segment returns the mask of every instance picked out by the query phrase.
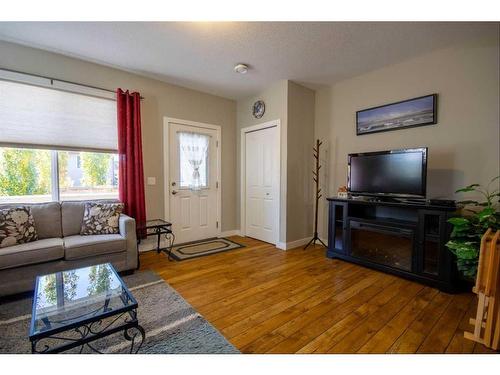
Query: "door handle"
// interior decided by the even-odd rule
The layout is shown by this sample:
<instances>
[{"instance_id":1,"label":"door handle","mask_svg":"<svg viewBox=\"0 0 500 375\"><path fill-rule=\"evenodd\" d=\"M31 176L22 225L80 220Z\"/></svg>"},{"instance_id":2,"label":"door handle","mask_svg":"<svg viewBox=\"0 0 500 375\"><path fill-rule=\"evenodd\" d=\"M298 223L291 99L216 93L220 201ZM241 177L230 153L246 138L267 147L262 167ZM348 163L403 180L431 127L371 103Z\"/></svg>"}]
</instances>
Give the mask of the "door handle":
<instances>
[{"instance_id":1,"label":"door handle","mask_svg":"<svg viewBox=\"0 0 500 375\"><path fill-rule=\"evenodd\" d=\"M172 195L176 195L178 192L174 190L172 190Z\"/></svg>"}]
</instances>

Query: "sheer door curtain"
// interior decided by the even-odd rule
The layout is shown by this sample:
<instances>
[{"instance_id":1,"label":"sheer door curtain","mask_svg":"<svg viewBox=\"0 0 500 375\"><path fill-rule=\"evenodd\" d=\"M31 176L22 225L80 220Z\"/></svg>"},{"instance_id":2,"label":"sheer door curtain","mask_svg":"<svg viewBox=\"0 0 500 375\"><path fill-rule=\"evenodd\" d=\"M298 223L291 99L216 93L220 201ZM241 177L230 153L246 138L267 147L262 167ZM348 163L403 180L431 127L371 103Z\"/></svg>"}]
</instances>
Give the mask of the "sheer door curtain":
<instances>
[{"instance_id":1,"label":"sheer door curtain","mask_svg":"<svg viewBox=\"0 0 500 375\"><path fill-rule=\"evenodd\" d=\"M191 132L178 132L180 152L180 187L187 187L194 191L208 187L208 153L210 138L208 135Z\"/></svg>"}]
</instances>

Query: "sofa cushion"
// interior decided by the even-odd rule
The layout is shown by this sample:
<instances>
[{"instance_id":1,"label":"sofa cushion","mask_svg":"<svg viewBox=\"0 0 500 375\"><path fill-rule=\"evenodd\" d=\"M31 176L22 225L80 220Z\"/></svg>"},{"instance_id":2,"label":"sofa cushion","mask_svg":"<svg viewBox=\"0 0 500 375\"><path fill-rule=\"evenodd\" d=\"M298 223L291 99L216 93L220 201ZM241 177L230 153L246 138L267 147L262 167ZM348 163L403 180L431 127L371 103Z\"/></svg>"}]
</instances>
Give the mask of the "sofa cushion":
<instances>
[{"instance_id":1,"label":"sofa cushion","mask_svg":"<svg viewBox=\"0 0 500 375\"><path fill-rule=\"evenodd\" d=\"M20 206L14 208L0 209L0 248L2 248L36 241L38 237L35 227L33 218L30 207L24 206Z\"/></svg>"},{"instance_id":2,"label":"sofa cushion","mask_svg":"<svg viewBox=\"0 0 500 375\"><path fill-rule=\"evenodd\" d=\"M61 206L59 202L51 202L47 203L36 204L30 205L32 214L34 218L35 224L39 239L62 237L61 218Z\"/></svg>"},{"instance_id":3,"label":"sofa cushion","mask_svg":"<svg viewBox=\"0 0 500 375\"><path fill-rule=\"evenodd\" d=\"M59 202L47 202L49 203L9 204L4 204L0 205L0 209L16 207L21 206L19 205L30 207L39 239L62 237L61 216L61 206Z\"/></svg>"},{"instance_id":4,"label":"sofa cushion","mask_svg":"<svg viewBox=\"0 0 500 375\"><path fill-rule=\"evenodd\" d=\"M61 203L62 229L62 233L64 237L79 235L81 230L85 207L86 202L111 203L118 203L118 200L94 200L92 201L65 201Z\"/></svg>"},{"instance_id":5,"label":"sofa cushion","mask_svg":"<svg viewBox=\"0 0 500 375\"><path fill-rule=\"evenodd\" d=\"M119 218L124 206L122 203L107 203L87 202L85 205L83 220L80 235L119 234Z\"/></svg>"},{"instance_id":6,"label":"sofa cushion","mask_svg":"<svg viewBox=\"0 0 500 375\"><path fill-rule=\"evenodd\" d=\"M95 256L126 251L126 238L118 234L109 234L107 235L90 235L82 236L78 235L70 236L64 238L65 259L69 260L78 259Z\"/></svg>"},{"instance_id":7,"label":"sofa cushion","mask_svg":"<svg viewBox=\"0 0 500 375\"><path fill-rule=\"evenodd\" d=\"M50 239L45 239L9 247L7 248L3 248L0 252L0 269L4 269L46 262L64 258L63 240L59 238L52 238Z\"/></svg>"}]
</instances>

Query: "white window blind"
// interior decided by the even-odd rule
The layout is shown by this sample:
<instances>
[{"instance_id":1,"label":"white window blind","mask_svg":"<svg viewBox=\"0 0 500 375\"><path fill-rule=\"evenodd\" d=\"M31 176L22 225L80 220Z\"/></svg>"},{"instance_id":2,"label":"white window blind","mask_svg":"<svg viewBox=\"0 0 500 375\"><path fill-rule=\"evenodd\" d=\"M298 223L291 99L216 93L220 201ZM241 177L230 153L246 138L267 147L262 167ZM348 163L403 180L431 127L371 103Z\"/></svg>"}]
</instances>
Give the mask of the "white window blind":
<instances>
[{"instance_id":1,"label":"white window blind","mask_svg":"<svg viewBox=\"0 0 500 375\"><path fill-rule=\"evenodd\" d=\"M103 151L117 151L117 126L116 101L108 99L73 93L21 83L0 80L0 145L24 145L46 147L53 149L73 149Z\"/></svg>"}]
</instances>

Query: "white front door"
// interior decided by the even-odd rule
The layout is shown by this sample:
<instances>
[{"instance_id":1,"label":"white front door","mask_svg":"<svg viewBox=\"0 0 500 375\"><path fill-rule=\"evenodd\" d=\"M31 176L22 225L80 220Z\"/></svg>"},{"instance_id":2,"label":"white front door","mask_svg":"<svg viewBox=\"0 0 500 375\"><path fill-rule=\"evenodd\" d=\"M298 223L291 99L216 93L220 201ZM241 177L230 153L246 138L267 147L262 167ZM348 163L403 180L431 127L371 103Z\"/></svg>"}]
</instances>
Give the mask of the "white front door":
<instances>
[{"instance_id":1,"label":"white front door","mask_svg":"<svg viewBox=\"0 0 500 375\"><path fill-rule=\"evenodd\" d=\"M215 237L217 236L219 231L218 206L219 170L217 149L219 144L218 131L214 129L199 127L177 123L169 123L169 195L170 219L177 244Z\"/></svg>"},{"instance_id":2,"label":"white front door","mask_svg":"<svg viewBox=\"0 0 500 375\"><path fill-rule=\"evenodd\" d=\"M245 172L246 176L245 227L245 235L270 243L276 244L278 239L279 217L278 191L279 185L279 147L277 147L278 135L278 128L275 126L268 128L249 132L245 134Z\"/></svg>"}]
</instances>

